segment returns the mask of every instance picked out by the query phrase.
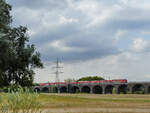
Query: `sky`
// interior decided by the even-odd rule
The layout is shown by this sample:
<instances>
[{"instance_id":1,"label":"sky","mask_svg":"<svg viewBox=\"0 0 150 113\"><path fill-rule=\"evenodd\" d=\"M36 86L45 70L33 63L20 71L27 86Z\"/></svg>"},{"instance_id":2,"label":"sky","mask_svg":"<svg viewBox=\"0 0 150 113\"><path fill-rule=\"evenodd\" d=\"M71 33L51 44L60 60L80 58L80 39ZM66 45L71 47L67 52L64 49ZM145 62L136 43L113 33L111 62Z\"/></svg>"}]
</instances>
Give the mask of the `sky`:
<instances>
[{"instance_id":1,"label":"sky","mask_svg":"<svg viewBox=\"0 0 150 113\"><path fill-rule=\"evenodd\" d=\"M44 64L44 69L35 69L35 82L54 82L55 80L54 69L56 58L60 59L62 63L60 64L63 68L60 70L64 72L59 77L61 81L70 78L77 79L84 76L91 76L95 75L104 77L106 79L126 79L129 81L150 81L150 14L149 16L150 8L150 0L6 0L12 7L11 14L13 18L13 26L17 26L22 25L28 27L28 34L30 38L30 42L35 44L36 48L41 54L41 58Z\"/></svg>"}]
</instances>

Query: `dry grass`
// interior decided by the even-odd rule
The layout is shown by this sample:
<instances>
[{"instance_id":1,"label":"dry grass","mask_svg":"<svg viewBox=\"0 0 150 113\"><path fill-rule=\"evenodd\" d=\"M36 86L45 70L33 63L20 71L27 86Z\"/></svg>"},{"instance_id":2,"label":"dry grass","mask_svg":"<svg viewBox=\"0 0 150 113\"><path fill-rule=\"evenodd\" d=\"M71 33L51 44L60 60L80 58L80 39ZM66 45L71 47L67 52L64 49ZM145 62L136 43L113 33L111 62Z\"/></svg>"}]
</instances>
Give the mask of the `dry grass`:
<instances>
[{"instance_id":1,"label":"dry grass","mask_svg":"<svg viewBox=\"0 0 150 113\"><path fill-rule=\"evenodd\" d=\"M33 113L40 112L39 106L40 108L41 106L39 99L38 101L39 97L39 94L33 93L32 93L27 89L25 89L19 88L17 92L5 93L1 93L0 96L0 113Z\"/></svg>"},{"instance_id":2,"label":"dry grass","mask_svg":"<svg viewBox=\"0 0 150 113\"><path fill-rule=\"evenodd\" d=\"M29 92L25 93L6 93L8 94L2 93L1 96L1 102L0 107L4 106L4 103L7 104L7 108L14 113L20 113L17 111L22 110L27 111L21 113L38 113L39 111L43 111L40 113L150 113L150 95L137 95L133 94L123 95L109 95L89 94L38 94L27 93Z\"/></svg>"},{"instance_id":3,"label":"dry grass","mask_svg":"<svg viewBox=\"0 0 150 113\"><path fill-rule=\"evenodd\" d=\"M150 113L150 95L132 95L134 94L126 95L104 95L86 94L41 94L40 97L40 99L42 103L42 109L47 111L49 113Z\"/></svg>"}]
</instances>

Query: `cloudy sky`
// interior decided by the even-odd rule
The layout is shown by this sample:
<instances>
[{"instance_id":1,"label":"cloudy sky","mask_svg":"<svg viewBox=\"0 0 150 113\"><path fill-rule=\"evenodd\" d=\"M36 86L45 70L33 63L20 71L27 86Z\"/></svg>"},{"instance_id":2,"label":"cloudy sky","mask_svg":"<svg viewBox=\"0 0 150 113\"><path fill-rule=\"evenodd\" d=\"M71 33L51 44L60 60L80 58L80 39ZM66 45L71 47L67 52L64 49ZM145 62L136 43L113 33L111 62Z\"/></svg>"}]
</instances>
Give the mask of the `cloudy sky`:
<instances>
[{"instance_id":1,"label":"cloudy sky","mask_svg":"<svg viewBox=\"0 0 150 113\"><path fill-rule=\"evenodd\" d=\"M125 78L131 81L150 81L150 14L149 16L150 8L150 0L7 0L8 3L12 5L13 8L11 13L13 17L13 25L16 26L23 25L28 27L28 33L30 37L30 41L35 44L37 49L41 54L41 58L45 65L45 69L35 69L35 82L51 82L55 80L55 76L56 75L52 74L55 70L52 68L57 57L59 57L62 61L61 65L65 68L61 69L64 73L60 75L60 79L63 80L68 78L72 78L76 79L83 76L98 75L102 76L106 79L116 79Z\"/></svg>"}]
</instances>

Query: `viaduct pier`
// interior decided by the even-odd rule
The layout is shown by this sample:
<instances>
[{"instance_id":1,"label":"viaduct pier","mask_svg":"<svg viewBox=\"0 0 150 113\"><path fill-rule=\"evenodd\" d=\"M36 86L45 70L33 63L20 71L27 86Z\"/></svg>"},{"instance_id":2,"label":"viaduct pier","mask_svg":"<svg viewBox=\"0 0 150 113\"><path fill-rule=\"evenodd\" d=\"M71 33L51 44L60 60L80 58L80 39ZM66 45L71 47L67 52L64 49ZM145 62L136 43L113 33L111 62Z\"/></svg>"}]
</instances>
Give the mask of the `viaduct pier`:
<instances>
[{"instance_id":1,"label":"viaduct pier","mask_svg":"<svg viewBox=\"0 0 150 113\"><path fill-rule=\"evenodd\" d=\"M123 93L123 94L130 93L135 93L150 94L150 82L127 82L126 78L121 80L113 80L95 81L86 81L72 82L68 82L50 83L44 83L39 85L41 86L36 86L33 88L35 92L52 93L85 93L102 94L110 94L114 93L118 94Z\"/></svg>"}]
</instances>

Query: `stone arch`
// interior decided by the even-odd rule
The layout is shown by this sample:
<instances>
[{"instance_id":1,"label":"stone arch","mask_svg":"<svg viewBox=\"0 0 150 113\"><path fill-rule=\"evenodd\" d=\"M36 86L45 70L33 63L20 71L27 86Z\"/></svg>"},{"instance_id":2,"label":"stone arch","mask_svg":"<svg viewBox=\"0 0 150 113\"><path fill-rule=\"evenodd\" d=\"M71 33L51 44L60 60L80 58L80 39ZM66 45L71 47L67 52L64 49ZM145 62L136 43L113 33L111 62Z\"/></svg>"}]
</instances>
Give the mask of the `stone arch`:
<instances>
[{"instance_id":1,"label":"stone arch","mask_svg":"<svg viewBox=\"0 0 150 113\"><path fill-rule=\"evenodd\" d=\"M40 88L34 88L34 92L40 93L38 92L40 92Z\"/></svg>"},{"instance_id":2,"label":"stone arch","mask_svg":"<svg viewBox=\"0 0 150 113\"><path fill-rule=\"evenodd\" d=\"M116 88L112 85L107 85L105 88L105 94L112 94L113 93L113 89Z\"/></svg>"},{"instance_id":3,"label":"stone arch","mask_svg":"<svg viewBox=\"0 0 150 113\"><path fill-rule=\"evenodd\" d=\"M120 85L118 88L118 94L122 93L125 94L127 93L127 89L128 91L127 85L123 84L124 85Z\"/></svg>"},{"instance_id":4,"label":"stone arch","mask_svg":"<svg viewBox=\"0 0 150 113\"><path fill-rule=\"evenodd\" d=\"M48 93L49 92L49 88L45 87L44 88L43 87L41 91L45 93Z\"/></svg>"},{"instance_id":5,"label":"stone arch","mask_svg":"<svg viewBox=\"0 0 150 113\"><path fill-rule=\"evenodd\" d=\"M150 94L150 85L148 88L148 94Z\"/></svg>"},{"instance_id":6,"label":"stone arch","mask_svg":"<svg viewBox=\"0 0 150 113\"><path fill-rule=\"evenodd\" d=\"M90 93L90 87L88 86L83 86L81 90L82 93Z\"/></svg>"},{"instance_id":7,"label":"stone arch","mask_svg":"<svg viewBox=\"0 0 150 113\"><path fill-rule=\"evenodd\" d=\"M132 93L136 93L134 94L138 93L143 94L145 93L145 87L141 84L135 84L132 88Z\"/></svg>"},{"instance_id":8,"label":"stone arch","mask_svg":"<svg viewBox=\"0 0 150 113\"><path fill-rule=\"evenodd\" d=\"M60 93L67 93L67 87L63 86L61 87L60 88Z\"/></svg>"},{"instance_id":9,"label":"stone arch","mask_svg":"<svg viewBox=\"0 0 150 113\"><path fill-rule=\"evenodd\" d=\"M79 93L80 91L78 86L73 86L71 89L71 93Z\"/></svg>"},{"instance_id":10,"label":"stone arch","mask_svg":"<svg viewBox=\"0 0 150 113\"><path fill-rule=\"evenodd\" d=\"M51 87L51 92L54 93L58 93L58 88L56 86L52 86L54 87Z\"/></svg>"},{"instance_id":11,"label":"stone arch","mask_svg":"<svg viewBox=\"0 0 150 113\"><path fill-rule=\"evenodd\" d=\"M95 86L94 86L92 90L94 92L92 93L98 94L102 94L103 90L101 86L97 85Z\"/></svg>"}]
</instances>

